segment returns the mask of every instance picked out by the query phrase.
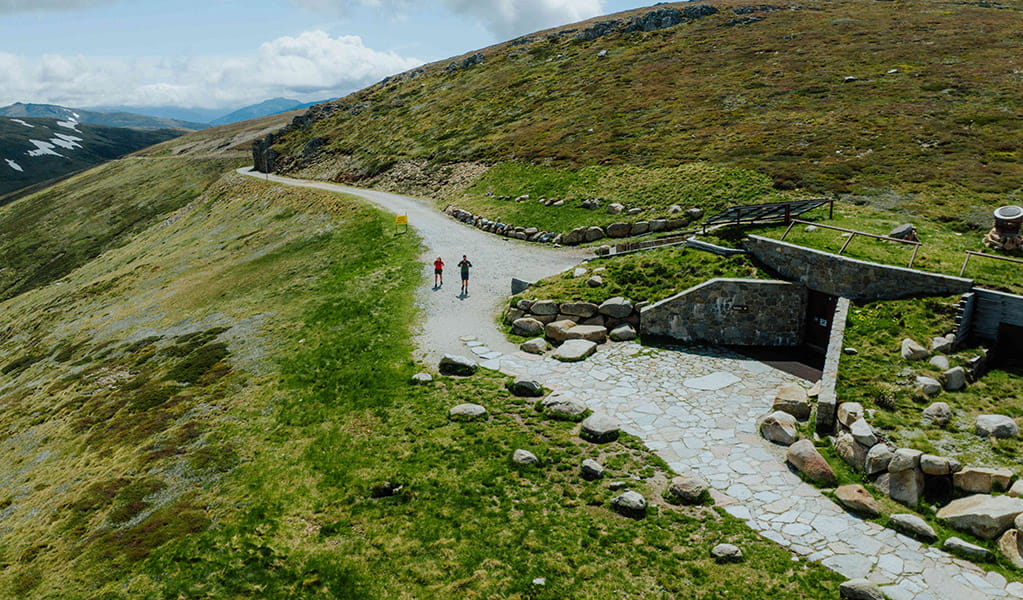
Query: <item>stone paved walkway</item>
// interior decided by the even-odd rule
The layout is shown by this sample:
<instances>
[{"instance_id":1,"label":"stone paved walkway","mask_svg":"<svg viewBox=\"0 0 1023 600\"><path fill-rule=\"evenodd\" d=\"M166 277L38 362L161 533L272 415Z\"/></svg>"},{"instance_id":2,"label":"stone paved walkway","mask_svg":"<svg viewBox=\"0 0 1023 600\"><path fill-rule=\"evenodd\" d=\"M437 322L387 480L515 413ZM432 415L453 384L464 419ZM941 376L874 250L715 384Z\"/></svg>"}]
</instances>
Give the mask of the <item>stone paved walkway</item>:
<instances>
[{"instance_id":1,"label":"stone paved walkway","mask_svg":"<svg viewBox=\"0 0 1023 600\"><path fill-rule=\"evenodd\" d=\"M690 347L684 351L648 348L632 342L602 345L594 356L581 363L565 363L524 353L502 354L468 338L464 340L485 368L536 380L554 391L617 419L624 430L639 437L677 472L696 471L713 484L716 503L766 537L801 556L817 561L848 578L866 577L878 584L891 600L976 600L984 598L1023 598L1023 583L1009 583L998 573L988 573L973 564L849 514L788 470L784 460L784 449L762 440L756 433L755 419L769 410L775 392L782 383L800 380L763 364L720 349Z\"/></svg>"}]
</instances>

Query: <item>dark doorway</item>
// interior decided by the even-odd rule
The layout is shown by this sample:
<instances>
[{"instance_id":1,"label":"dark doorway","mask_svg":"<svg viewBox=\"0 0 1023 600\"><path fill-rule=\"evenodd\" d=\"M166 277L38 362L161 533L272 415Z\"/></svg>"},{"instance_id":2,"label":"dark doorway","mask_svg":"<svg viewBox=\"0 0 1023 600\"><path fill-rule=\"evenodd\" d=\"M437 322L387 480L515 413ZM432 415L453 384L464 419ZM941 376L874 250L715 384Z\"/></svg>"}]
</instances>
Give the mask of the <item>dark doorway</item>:
<instances>
[{"instance_id":1,"label":"dark doorway","mask_svg":"<svg viewBox=\"0 0 1023 600\"><path fill-rule=\"evenodd\" d=\"M830 339L831 327L837 303L839 297L808 289L804 342L805 346L816 352L825 353Z\"/></svg>"},{"instance_id":2,"label":"dark doorway","mask_svg":"<svg viewBox=\"0 0 1023 600\"><path fill-rule=\"evenodd\" d=\"M996 368L1017 373L1023 373L1023 326L1014 325L1006 323L999 323L997 342L992 353L992 363Z\"/></svg>"}]
</instances>

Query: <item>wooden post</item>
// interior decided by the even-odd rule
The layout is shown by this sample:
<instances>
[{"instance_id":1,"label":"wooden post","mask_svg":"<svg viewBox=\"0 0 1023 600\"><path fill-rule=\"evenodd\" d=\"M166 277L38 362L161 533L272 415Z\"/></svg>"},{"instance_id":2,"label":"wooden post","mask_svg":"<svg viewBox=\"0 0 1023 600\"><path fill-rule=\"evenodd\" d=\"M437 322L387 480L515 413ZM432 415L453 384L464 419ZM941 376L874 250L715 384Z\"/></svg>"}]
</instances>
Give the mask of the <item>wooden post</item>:
<instances>
[{"instance_id":1,"label":"wooden post","mask_svg":"<svg viewBox=\"0 0 1023 600\"><path fill-rule=\"evenodd\" d=\"M912 268L916 257L917 256L917 252L920 246L918 245L914 245L914 249L911 258L909 262L908 268Z\"/></svg>"},{"instance_id":2,"label":"wooden post","mask_svg":"<svg viewBox=\"0 0 1023 600\"><path fill-rule=\"evenodd\" d=\"M786 237L796 223L794 220L790 222L786 230L782 236L781 235L781 240L784 241Z\"/></svg>"},{"instance_id":3,"label":"wooden post","mask_svg":"<svg viewBox=\"0 0 1023 600\"><path fill-rule=\"evenodd\" d=\"M784 209L784 220L786 224L790 223L791 219L791 203L786 203Z\"/></svg>"},{"instance_id":4,"label":"wooden post","mask_svg":"<svg viewBox=\"0 0 1023 600\"><path fill-rule=\"evenodd\" d=\"M842 247L837 254L841 255L846 249L849 244L855 236L855 233L852 233L846 240Z\"/></svg>"},{"instance_id":5,"label":"wooden post","mask_svg":"<svg viewBox=\"0 0 1023 600\"><path fill-rule=\"evenodd\" d=\"M966 257L963 263L959 276L962 277L964 274L971 256L971 252L970 251L966 251Z\"/></svg>"},{"instance_id":6,"label":"wooden post","mask_svg":"<svg viewBox=\"0 0 1023 600\"><path fill-rule=\"evenodd\" d=\"M833 220L833 215L834 197L832 197L829 202L829 220Z\"/></svg>"}]
</instances>

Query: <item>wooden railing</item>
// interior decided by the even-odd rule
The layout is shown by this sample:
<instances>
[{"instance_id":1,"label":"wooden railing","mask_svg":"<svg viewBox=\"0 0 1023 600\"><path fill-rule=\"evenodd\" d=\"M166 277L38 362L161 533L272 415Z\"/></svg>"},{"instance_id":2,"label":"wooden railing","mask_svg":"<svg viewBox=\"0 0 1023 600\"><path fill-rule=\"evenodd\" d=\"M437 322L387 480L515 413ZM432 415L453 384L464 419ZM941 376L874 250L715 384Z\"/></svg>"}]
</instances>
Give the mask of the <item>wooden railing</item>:
<instances>
[{"instance_id":1,"label":"wooden railing","mask_svg":"<svg viewBox=\"0 0 1023 600\"><path fill-rule=\"evenodd\" d=\"M971 257L976 256L1001 260L1019 264L1023 264L1023 260L1016 259L974 251L966 251L966 257L963 263L959 276L962 277L964 274Z\"/></svg>"},{"instance_id":2,"label":"wooden railing","mask_svg":"<svg viewBox=\"0 0 1023 600\"><path fill-rule=\"evenodd\" d=\"M784 234L780 237L783 241L793 227L797 224L811 225L820 228L834 230L851 234L838 252L839 256L844 252L854 237L858 235L891 242L913 245L914 249L911 257L909 261L908 267L912 269L919 247L922 245L920 241L907 240L863 232L839 227L795 219L792 219Z\"/></svg>"}]
</instances>

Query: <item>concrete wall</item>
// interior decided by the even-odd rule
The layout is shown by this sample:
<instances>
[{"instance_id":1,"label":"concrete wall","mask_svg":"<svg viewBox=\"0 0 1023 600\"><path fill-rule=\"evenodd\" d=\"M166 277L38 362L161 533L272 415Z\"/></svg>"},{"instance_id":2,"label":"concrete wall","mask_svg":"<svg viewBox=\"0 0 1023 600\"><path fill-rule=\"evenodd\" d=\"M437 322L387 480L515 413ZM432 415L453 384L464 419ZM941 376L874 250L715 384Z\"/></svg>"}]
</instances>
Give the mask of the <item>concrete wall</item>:
<instances>
[{"instance_id":1,"label":"concrete wall","mask_svg":"<svg viewBox=\"0 0 1023 600\"><path fill-rule=\"evenodd\" d=\"M641 309L641 334L671 337L686 342L702 342L731 345L793 346L802 343L803 323L806 304L806 288L789 282L736 279L714 279Z\"/></svg>"},{"instance_id":2,"label":"concrete wall","mask_svg":"<svg viewBox=\"0 0 1023 600\"><path fill-rule=\"evenodd\" d=\"M957 343L961 338L973 343L990 343L995 341L998 336L999 324L1004 323L1023 327L1023 296L979 288L973 288L972 293L972 302L969 302L959 324L960 331L957 331Z\"/></svg>"},{"instance_id":3,"label":"concrete wall","mask_svg":"<svg viewBox=\"0 0 1023 600\"><path fill-rule=\"evenodd\" d=\"M744 245L756 259L785 278L797 281L811 289L857 301L867 301L924 295L931 296L961 294L969 291L972 286L971 280L852 259L758 236L749 236Z\"/></svg>"}]
</instances>

